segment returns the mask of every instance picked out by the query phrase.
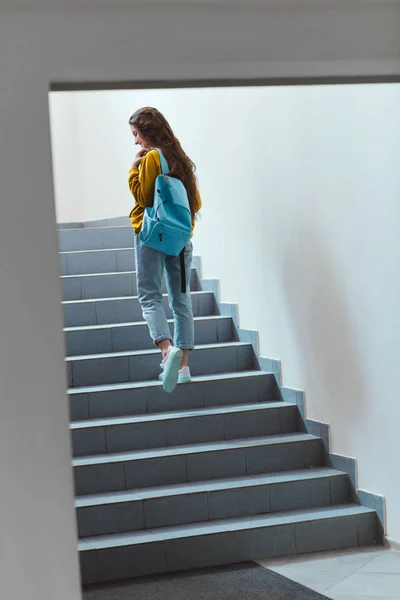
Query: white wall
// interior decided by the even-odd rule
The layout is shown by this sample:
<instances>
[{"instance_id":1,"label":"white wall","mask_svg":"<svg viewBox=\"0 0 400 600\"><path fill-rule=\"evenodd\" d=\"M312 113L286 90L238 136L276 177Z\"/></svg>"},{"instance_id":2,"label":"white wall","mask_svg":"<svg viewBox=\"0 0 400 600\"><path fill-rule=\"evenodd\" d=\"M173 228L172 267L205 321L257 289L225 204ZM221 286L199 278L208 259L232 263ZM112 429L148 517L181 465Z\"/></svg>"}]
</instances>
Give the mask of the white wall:
<instances>
[{"instance_id":1,"label":"white wall","mask_svg":"<svg viewBox=\"0 0 400 600\"><path fill-rule=\"evenodd\" d=\"M267 5L255 7L248 1L225 8L218 3L158 3L156 10L148 3L101 0L53 0L0 0L0 258L1 301L0 320L0 430L1 514L0 579L3 594L8 600L51 600L56 592L59 600L77 600L79 592L67 408L60 285L51 162L48 92L50 84L65 82L104 82L216 78L227 77L271 77L319 75L400 74L399 46L400 12L398 4L386 0L365 3L353 0L344 3L307 1L307 7L269 9ZM396 376L385 368L382 377L384 386ZM366 411L358 413L353 422L363 418ZM397 300L392 293L386 302Z\"/></svg>"},{"instance_id":2,"label":"white wall","mask_svg":"<svg viewBox=\"0 0 400 600\"><path fill-rule=\"evenodd\" d=\"M331 424L332 451L359 459L359 488L387 496L388 536L400 541L400 470L397 463L400 405L398 401L400 350L400 288L398 272L400 261L400 172L397 164L400 153L400 85L390 86L295 88L288 89L242 90L228 99L223 91L202 99L201 120L197 116L192 147L198 164L205 206L197 237L197 251L203 256L204 276L221 278L222 301L238 301L241 327L260 330L261 355L282 360L284 385L306 390L308 417Z\"/></svg>"},{"instance_id":3,"label":"white wall","mask_svg":"<svg viewBox=\"0 0 400 600\"><path fill-rule=\"evenodd\" d=\"M128 173L138 149L135 145L128 121L133 111L142 106L156 106L167 115L173 127L177 127L192 151L196 150L195 135L197 126L193 122L193 116L199 109L198 124L203 129L204 123L200 98L212 99L213 90L202 91L200 97L196 90L140 90L134 91L72 92L50 93L52 141L56 193L55 198L58 222L86 221L128 215L133 205L133 200L127 185ZM193 103L193 112L188 111L189 103ZM68 169L61 169L67 163Z\"/></svg>"},{"instance_id":4,"label":"white wall","mask_svg":"<svg viewBox=\"0 0 400 600\"><path fill-rule=\"evenodd\" d=\"M55 96L50 94L49 103L51 130L52 159L53 165L55 196L56 214L58 223L69 222L79 222L85 220L84 205L84 196L85 192L82 168L82 150L79 140L80 134L79 125L78 96L73 93L65 93Z\"/></svg>"},{"instance_id":5,"label":"white wall","mask_svg":"<svg viewBox=\"0 0 400 600\"><path fill-rule=\"evenodd\" d=\"M226 91L203 98L190 145L198 165L205 206L196 239L197 251L203 256L204 276L221 278L222 301L238 301L241 327L260 330L261 355L282 360L284 385L306 390L308 417L331 424L332 451L359 459L359 487L387 497L388 536L400 541L400 468L395 458L398 454L400 336L400 286L398 272L400 261L400 173L397 160L400 155L400 85L390 86L294 88L241 90L227 100Z\"/></svg>"},{"instance_id":6,"label":"white wall","mask_svg":"<svg viewBox=\"0 0 400 600\"><path fill-rule=\"evenodd\" d=\"M400 172L398 166L400 151L400 86L258 90L254 96L245 92L233 102L231 96L225 112L214 121L212 105L208 108L212 140L224 140L221 153L225 165L233 165L236 176L227 177L207 166L208 135L199 128L196 133L199 150L197 160L201 170L203 195L212 205L204 209L204 218L197 236L197 248L204 258L205 277L220 276L223 301L239 301L241 327L259 329L262 355L282 359L284 385L306 390L308 417L331 424L332 451L359 459L359 487L387 497L388 535L400 541L400 470L397 463L400 405L398 401L400 349L400 287L398 273L400 258ZM219 235L224 220L226 230ZM221 252L221 238L226 251Z\"/></svg>"},{"instance_id":7,"label":"white wall","mask_svg":"<svg viewBox=\"0 0 400 600\"><path fill-rule=\"evenodd\" d=\"M196 237L196 251L203 256L204 276L221 278L222 300L239 302L241 327L260 330L261 355L283 359L284 385L306 390L308 417L332 424L332 451L359 459L359 487L388 497L388 535L400 539L400 480L388 466L397 449L400 408L397 398L397 366L400 360L400 343L397 333L400 322L400 289L397 273L400 256L400 172L397 165L400 152L400 85L344 86L111 92L77 95L78 114L85 115L78 142L84 149L82 166L86 174L84 204L88 219L126 214L132 202L126 184L126 173L135 151L126 119L139 106L153 104L166 114L188 153L197 164L204 206ZM101 114L108 115L99 130ZM92 178L97 169L102 179Z\"/></svg>"}]
</instances>

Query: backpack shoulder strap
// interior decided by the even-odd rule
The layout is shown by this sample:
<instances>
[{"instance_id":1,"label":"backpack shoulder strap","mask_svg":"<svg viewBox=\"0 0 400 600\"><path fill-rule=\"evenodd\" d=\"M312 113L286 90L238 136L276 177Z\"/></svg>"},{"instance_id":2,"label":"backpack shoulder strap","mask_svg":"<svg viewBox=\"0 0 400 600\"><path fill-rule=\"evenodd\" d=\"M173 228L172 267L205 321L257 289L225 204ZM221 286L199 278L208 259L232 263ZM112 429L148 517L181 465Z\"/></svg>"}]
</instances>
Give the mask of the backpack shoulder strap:
<instances>
[{"instance_id":1,"label":"backpack shoulder strap","mask_svg":"<svg viewBox=\"0 0 400 600\"><path fill-rule=\"evenodd\" d=\"M157 148L154 149L157 150L158 153L160 158L161 170L162 175L166 175L169 171L169 167L167 162L161 150Z\"/></svg>"}]
</instances>

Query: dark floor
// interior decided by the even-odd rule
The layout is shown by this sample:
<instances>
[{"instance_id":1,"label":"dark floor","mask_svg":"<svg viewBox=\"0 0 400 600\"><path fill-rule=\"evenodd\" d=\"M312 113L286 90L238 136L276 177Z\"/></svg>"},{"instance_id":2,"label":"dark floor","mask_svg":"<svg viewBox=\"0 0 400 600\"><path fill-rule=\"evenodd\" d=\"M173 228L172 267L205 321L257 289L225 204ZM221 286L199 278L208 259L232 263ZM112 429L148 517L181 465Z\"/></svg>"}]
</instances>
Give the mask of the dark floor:
<instances>
[{"instance_id":1,"label":"dark floor","mask_svg":"<svg viewBox=\"0 0 400 600\"><path fill-rule=\"evenodd\" d=\"M269 570L252 563L245 563L237 565L158 576L114 583L101 586L93 586L85 588L83 596L84 600L254 600L321 600L325 597Z\"/></svg>"}]
</instances>

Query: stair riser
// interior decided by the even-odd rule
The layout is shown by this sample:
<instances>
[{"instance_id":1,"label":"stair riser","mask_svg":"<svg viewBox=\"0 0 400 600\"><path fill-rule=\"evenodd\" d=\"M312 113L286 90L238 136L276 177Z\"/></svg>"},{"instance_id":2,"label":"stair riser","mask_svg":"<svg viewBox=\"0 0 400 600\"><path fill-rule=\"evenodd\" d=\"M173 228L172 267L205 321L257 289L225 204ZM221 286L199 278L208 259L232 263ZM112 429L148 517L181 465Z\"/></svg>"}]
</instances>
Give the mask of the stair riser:
<instances>
[{"instance_id":1,"label":"stair riser","mask_svg":"<svg viewBox=\"0 0 400 600\"><path fill-rule=\"evenodd\" d=\"M132 271L136 270L135 263L135 251L132 247L131 249L111 250L107 250L100 252L86 252L80 253L70 252L60 255L62 275L77 275L99 273L112 273L117 272Z\"/></svg>"},{"instance_id":2,"label":"stair riser","mask_svg":"<svg viewBox=\"0 0 400 600\"><path fill-rule=\"evenodd\" d=\"M120 327L112 327L96 330L66 331L67 356L71 356L117 352L142 350L155 348L148 330L147 324L143 322L139 325ZM196 343L200 345L230 342L234 340L232 318L215 319L211 317L207 320L195 321L195 335ZM171 322L171 333L175 328Z\"/></svg>"},{"instance_id":3,"label":"stair riser","mask_svg":"<svg viewBox=\"0 0 400 600\"><path fill-rule=\"evenodd\" d=\"M297 428L297 407L289 405L283 405L279 408L191 417L191 418L170 419L105 427L90 427L71 431L74 457L139 450L226 440L242 438L245 431L247 438L281 434L295 432Z\"/></svg>"},{"instance_id":4,"label":"stair riser","mask_svg":"<svg viewBox=\"0 0 400 600\"><path fill-rule=\"evenodd\" d=\"M88 229L82 228L74 230L59 230L59 246L61 252L81 251L107 249L130 248L134 247L134 234L131 227L111 227L109 228Z\"/></svg>"},{"instance_id":5,"label":"stair riser","mask_svg":"<svg viewBox=\"0 0 400 600\"><path fill-rule=\"evenodd\" d=\"M139 302L137 298L124 298L119 300L85 302L79 303L64 304L64 321L66 327L81 327L93 325L102 325L118 323L134 322L143 320L142 311ZM193 312L194 316L211 316L217 314L215 299L213 293L204 293L198 294L194 293L192 297ZM168 300L165 296L163 299L163 305L168 318L172 318L172 313L168 305Z\"/></svg>"},{"instance_id":6,"label":"stair riser","mask_svg":"<svg viewBox=\"0 0 400 600\"><path fill-rule=\"evenodd\" d=\"M71 417L73 421L91 418L102 418L124 416L139 414L167 412L171 410L200 409L206 407L252 403L260 401L280 401L280 393L275 378L271 373L263 375L198 382L186 385L178 385L174 392L166 397L160 384L149 387L144 386L136 389L113 389L108 391L73 394L69 396Z\"/></svg>"},{"instance_id":7,"label":"stair riser","mask_svg":"<svg viewBox=\"0 0 400 600\"><path fill-rule=\"evenodd\" d=\"M161 371L160 366L160 352L141 355L77 360L73 359L67 364L69 387L79 387L95 385L141 381L157 380ZM203 349L199 348L191 356L190 366L193 376L207 375L219 373L230 373L240 371L249 371L256 368L254 350L250 344L236 347L220 347Z\"/></svg>"},{"instance_id":8,"label":"stair riser","mask_svg":"<svg viewBox=\"0 0 400 600\"><path fill-rule=\"evenodd\" d=\"M128 460L124 462L91 465L74 467L76 495L82 495L178 483L235 477L322 466L322 446L321 439L313 439L247 448L240 447L226 450L215 450L187 455L176 455L146 459Z\"/></svg>"},{"instance_id":9,"label":"stair riser","mask_svg":"<svg viewBox=\"0 0 400 600\"><path fill-rule=\"evenodd\" d=\"M78 530L80 537L94 536L172 526L269 513L283 510L287 511L326 506L338 503L344 504L350 501L350 493L347 476L345 474L338 476L253 486L244 488L186 494L161 498L144 499L116 504L77 508Z\"/></svg>"},{"instance_id":10,"label":"stair riser","mask_svg":"<svg viewBox=\"0 0 400 600\"><path fill-rule=\"evenodd\" d=\"M359 516L339 517L279 525L272 527L263 527L241 531L228 531L221 533L129 546L97 550L86 550L80 553L82 579L84 583L95 583L175 571L201 568L234 563L303 554L311 552L332 550L371 545L381 541L376 515L371 513Z\"/></svg>"},{"instance_id":11,"label":"stair riser","mask_svg":"<svg viewBox=\"0 0 400 600\"><path fill-rule=\"evenodd\" d=\"M62 279L63 297L65 301L105 298L129 297L137 295L137 280L136 273L118 273L120 274L73 277L66 279ZM190 287L192 291L200 291L200 283L196 271L192 268L190 283ZM167 293L166 281L164 280L162 289L163 293Z\"/></svg>"}]
</instances>

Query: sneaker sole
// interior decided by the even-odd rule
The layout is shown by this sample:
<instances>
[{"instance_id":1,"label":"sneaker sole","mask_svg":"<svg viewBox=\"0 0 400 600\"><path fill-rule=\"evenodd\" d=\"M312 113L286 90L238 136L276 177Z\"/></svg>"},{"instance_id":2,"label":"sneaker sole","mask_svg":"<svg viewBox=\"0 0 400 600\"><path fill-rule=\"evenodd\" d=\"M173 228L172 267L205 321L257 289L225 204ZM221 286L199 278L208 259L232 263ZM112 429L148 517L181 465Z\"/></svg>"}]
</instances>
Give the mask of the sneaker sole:
<instances>
[{"instance_id":1,"label":"sneaker sole","mask_svg":"<svg viewBox=\"0 0 400 600\"><path fill-rule=\"evenodd\" d=\"M179 374L179 368L182 360L183 354L182 350L178 348L174 348L170 350L170 357L165 367L163 381L163 388L166 393L170 393L174 391L178 382Z\"/></svg>"}]
</instances>

